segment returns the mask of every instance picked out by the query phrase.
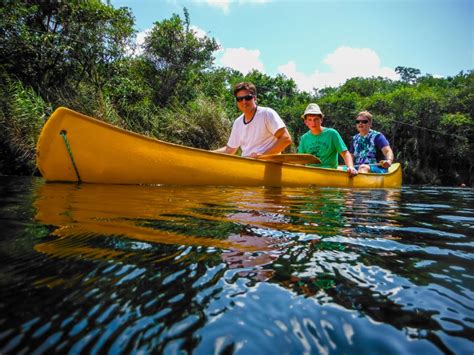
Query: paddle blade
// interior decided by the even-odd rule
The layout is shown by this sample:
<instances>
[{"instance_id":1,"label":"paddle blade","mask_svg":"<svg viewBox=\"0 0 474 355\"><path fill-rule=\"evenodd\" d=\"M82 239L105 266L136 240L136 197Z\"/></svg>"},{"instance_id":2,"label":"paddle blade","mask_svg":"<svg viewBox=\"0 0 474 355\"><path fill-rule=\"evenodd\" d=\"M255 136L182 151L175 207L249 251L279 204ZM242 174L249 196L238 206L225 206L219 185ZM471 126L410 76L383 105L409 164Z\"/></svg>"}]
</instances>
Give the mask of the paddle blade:
<instances>
[{"instance_id":1,"label":"paddle blade","mask_svg":"<svg viewBox=\"0 0 474 355\"><path fill-rule=\"evenodd\" d=\"M257 159L268 161L282 163L295 164L299 164L303 165L308 164L320 164L320 159L310 154L270 154L268 155L262 155Z\"/></svg>"}]
</instances>

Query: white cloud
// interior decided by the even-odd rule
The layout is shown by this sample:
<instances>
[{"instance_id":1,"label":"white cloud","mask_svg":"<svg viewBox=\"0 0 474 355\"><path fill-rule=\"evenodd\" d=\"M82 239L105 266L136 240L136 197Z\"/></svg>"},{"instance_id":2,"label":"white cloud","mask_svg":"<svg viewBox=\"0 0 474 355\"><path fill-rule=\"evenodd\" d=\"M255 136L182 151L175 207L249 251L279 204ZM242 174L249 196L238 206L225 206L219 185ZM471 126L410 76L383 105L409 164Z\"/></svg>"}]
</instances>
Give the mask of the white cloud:
<instances>
[{"instance_id":1,"label":"white cloud","mask_svg":"<svg viewBox=\"0 0 474 355\"><path fill-rule=\"evenodd\" d=\"M220 60L220 61L223 66L232 68L237 70L241 72L245 75L253 69L255 69L263 73L264 71L264 66L260 59L260 54L261 54L259 50L253 50L242 48L226 48Z\"/></svg>"},{"instance_id":2,"label":"white cloud","mask_svg":"<svg viewBox=\"0 0 474 355\"><path fill-rule=\"evenodd\" d=\"M301 90L307 91L311 92L313 88L321 88L330 86L334 87L342 84L348 79L355 77L375 77L379 76L391 79L398 79L398 76L393 69L386 67L381 67L380 59L376 52L368 48L353 48L345 46L341 46L332 53L327 55L323 62L329 66L330 71L326 72L321 72L317 70L309 75L298 71L295 62L291 61L284 65L278 66L278 71L293 79Z\"/></svg>"},{"instance_id":3,"label":"white cloud","mask_svg":"<svg viewBox=\"0 0 474 355\"><path fill-rule=\"evenodd\" d=\"M278 72L285 74L289 78L293 79L296 83L299 89L305 91L311 92L313 88L318 80L317 78L320 74L319 75L319 71L309 75L297 71L295 62L290 60L287 64L278 66Z\"/></svg>"}]
</instances>

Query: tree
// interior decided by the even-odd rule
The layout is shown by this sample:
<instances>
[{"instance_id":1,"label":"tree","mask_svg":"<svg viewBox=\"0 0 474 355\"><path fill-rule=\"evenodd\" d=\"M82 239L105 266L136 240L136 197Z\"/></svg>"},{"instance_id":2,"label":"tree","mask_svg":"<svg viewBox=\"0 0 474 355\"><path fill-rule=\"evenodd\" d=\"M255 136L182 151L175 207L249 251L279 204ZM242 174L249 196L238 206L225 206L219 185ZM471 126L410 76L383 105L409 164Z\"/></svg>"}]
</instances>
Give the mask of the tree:
<instances>
[{"instance_id":1,"label":"tree","mask_svg":"<svg viewBox=\"0 0 474 355\"><path fill-rule=\"evenodd\" d=\"M156 22L149 35L145 38L144 51L144 56L148 64L147 70L144 74L146 79L155 92L154 103L162 107L169 103L173 97L187 101L195 97L194 87L199 81L206 69L211 67L213 59L212 53L220 47L215 40L207 37L201 38L190 28L190 22L188 12L184 9L185 17L184 22L176 13L172 17L161 22Z\"/></svg>"},{"instance_id":2,"label":"tree","mask_svg":"<svg viewBox=\"0 0 474 355\"><path fill-rule=\"evenodd\" d=\"M349 93L355 93L362 97L369 97L379 92L388 92L394 89L398 84L389 79L379 77L377 78L368 78L356 77L347 80L339 89L339 92L342 93L348 92Z\"/></svg>"},{"instance_id":3,"label":"tree","mask_svg":"<svg viewBox=\"0 0 474 355\"><path fill-rule=\"evenodd\" d=\"M5 1L0 9L0 69L12 78L21 80L25 85L32 87L45 98L52 92L67 88L74 88L86 79L100 87L109 75L109 67L112 62L124 56L133 32L133 17L127 8L115 9L97 0L79 1L44 1L37 0L24 2Z\"/></svg>"},{"instance_id":4,"label":"tree","mask_svg":"<svg viewBox=\"0 0 474 355\"><path fill-rule=\"evenodd\" d=\"M133 33L133 18L128 9L115 9L97 0L79 1L50 1L30 0L28 1L3 1L0 10L0 153L0 173L31 173L34 169L34 149L39 130L55 106L63 105L78 109L85 113L94 113L94 107L104 108L102 86L113 74L111 69L115 61L124 56ZM80 104L67 105L72 102Z\"/></svg>"},{"instance_id":5,"label":"tree","mask_svg":"<svg viewBox=\"0 0 474 355\"><path fill-rule=\"evenodd\" d=\"M402 81L408 83L412 84L416 82L417 78L421 73L419 69L412 68L408 67L398 66L395 68L395 72L400 75Z\"/></svg>"}]
</instances>

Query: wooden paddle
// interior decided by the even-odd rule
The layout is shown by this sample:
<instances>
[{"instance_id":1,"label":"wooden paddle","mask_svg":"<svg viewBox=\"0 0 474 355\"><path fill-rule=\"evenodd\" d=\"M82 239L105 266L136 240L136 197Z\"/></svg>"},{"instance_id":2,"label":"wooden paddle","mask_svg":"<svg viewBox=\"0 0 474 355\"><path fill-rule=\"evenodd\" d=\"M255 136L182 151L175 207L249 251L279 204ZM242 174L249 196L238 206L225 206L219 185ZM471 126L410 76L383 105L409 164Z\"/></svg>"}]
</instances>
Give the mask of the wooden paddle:
<instances>
[{"instance_id":1,"label":"wooden paddle","mask_svg":"<svg viewBox=\"0 0 474 355\"><path fill-rule=\"evenodd\" d=\"M262 155L258 157L258 159L268 161L281 163L298 164L304 165L307 164L316 164L321 163L320 159L310 154L270 154L268 155Z\"/></svg>"}]
</instances>

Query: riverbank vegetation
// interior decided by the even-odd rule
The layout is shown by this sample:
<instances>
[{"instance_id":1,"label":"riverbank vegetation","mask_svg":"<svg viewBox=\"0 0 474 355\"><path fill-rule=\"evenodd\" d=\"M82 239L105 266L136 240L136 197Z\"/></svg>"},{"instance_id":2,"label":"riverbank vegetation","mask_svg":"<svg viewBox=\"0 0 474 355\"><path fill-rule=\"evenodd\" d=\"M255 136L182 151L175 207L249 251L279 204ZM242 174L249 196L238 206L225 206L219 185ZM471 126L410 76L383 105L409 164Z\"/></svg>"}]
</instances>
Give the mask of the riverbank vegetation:
<instances>
[{"instance_id":1,"label":"riverbank vegetation","mask_svg":"<svg viewBox=\"0 0 474 355\"><path fill-rule=\"evenodd\" d=\"M453 77L438 78L414 68L396 67L401 79L396 81L378 77L349 79L339 87L320 89L310 93L299 91L294 81L281 75L271 77L255 70L246 75L229 68L215 67L213 54L220 48L214 38L198 36L191 28L190 16L187 11L156 23L148 33L141 48L136 47L133 14L126 8L117 9L97 1L47 2L29 1L25 2L4 2L0 15L0 175L35 175L35 144L41 129L47 118L57 107L64 106L124 128L167 141L205 149L213 149L225 144L234 118L238 115L231 89L239 81L251 81L258 87L258 104L276 109L287 124L296 144L288 149L294 152L305 127L300 116L308 102L318 102L326 116L325 125L338 129L347 144L356 131L353 121L358 111L369 110L374 114L374 129L384 132L392 145L397 159L404 167L404 184L473 185L474 151L474 71L462 72Z\"/></svg>"}]
</instances>

